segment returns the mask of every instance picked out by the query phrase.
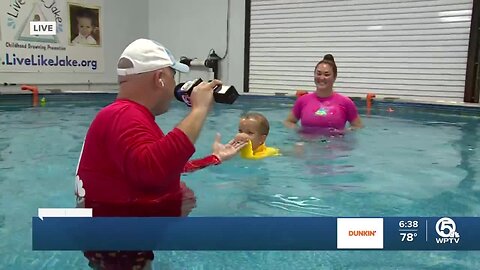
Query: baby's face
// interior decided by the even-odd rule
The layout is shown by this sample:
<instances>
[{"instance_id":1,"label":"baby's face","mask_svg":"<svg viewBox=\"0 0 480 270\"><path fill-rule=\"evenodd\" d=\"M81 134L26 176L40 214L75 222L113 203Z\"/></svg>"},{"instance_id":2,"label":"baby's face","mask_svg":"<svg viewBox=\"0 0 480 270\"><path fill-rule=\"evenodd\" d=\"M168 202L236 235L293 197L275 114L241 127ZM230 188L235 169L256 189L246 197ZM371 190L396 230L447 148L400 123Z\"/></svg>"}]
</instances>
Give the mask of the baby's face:
<instances>
[{"instance_id":1,"label":"baby's face","mask_svg":"<svg viewBox=\"0 0 480 270\"><path fill-rule=\"evenodd\" d=\"M90 35L92 33L93 29L93 27L91 19L87 18L78 18L78 29L80 34L86 37Z\"/></svg>"},{"instance_id":2,"label":"baby's face","mask_svg":"<svg viewBox=\"0 0 480 270\"><path fill-rule=\"evenodd\" d=\"M266 135L261 134L260 129L260 124L257 120L253 119L241 119L239 123L239 134L244 134L244 136L246 136L250 139L252 143L252 147L254 150L263 143L265 142L266 136Z\"/></svg>"}]
</instances>

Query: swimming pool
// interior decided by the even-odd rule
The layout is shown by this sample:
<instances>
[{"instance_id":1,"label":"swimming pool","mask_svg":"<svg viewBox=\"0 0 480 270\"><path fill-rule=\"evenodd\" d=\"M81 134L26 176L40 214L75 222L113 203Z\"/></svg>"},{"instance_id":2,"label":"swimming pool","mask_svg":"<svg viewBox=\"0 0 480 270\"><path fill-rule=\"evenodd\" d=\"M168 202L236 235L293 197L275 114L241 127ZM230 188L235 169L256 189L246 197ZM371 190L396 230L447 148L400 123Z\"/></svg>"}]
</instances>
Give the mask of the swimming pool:
<instances>
[{"instance_id":1,"label":"swimming pool","mask_svg":"<svg viewBox=\"0 0 480 270\"><path fill-rule=\"evenodd\" d=\"M186 175L183 179L196 193L198 200L192 216L469 216L480 216L479 149L480 119L477 109L440 110L433 106L405 106L395 103L378 103L368 118L364 106L359 107L367 128L340 138L329 138L306 143L305 153L298 157L290 154L294 142L299 141L298 135L284 128L281 122L287 114L294 99L284 98L246 97L242 96L234 105L216 105L198 141L196 158L208 154L216 131L221 132L223 141L227 141L236 133L238 117L241 113L252 110L264 113L270 121L271 133L267 141L268 145L280 147L287 155L260 161L250 161L236 158L221 165ZM77 95L47 95L46 107L30 108L30 96L0 96L0 269L87 269L86 261L80 252L31 252L31 217L36 215L38 207L73 207L74 174L83 137L96 112L115 97L109 94ZM155 269L480 269L480 252L351 251L325 252L173 252L156 252ZM156 119L165 132L170 129L187 113L187 107L174 101L170 113Z\"/></svg>"}]
</instances>

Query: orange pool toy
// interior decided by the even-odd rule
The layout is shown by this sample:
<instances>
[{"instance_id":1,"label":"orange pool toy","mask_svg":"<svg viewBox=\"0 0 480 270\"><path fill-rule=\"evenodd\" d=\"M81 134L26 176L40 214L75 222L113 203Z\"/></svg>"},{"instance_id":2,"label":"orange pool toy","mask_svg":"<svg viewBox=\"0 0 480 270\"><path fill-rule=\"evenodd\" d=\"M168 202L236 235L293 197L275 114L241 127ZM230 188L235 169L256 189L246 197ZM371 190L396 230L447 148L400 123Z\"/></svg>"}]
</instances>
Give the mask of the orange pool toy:
<instances>
[{"instance_id":1,"label":"orange pool toy","mask_svg":"<svg viewBox=\"0 0 480 270\"><path fill-rule=\"evenodd\" d=\"M38 98L38 88L37 86L27 85L22 85L21 88L23 90L31 91L33 96L33 106L38 106L39 99Z\"/></svg>"}]
</instances>

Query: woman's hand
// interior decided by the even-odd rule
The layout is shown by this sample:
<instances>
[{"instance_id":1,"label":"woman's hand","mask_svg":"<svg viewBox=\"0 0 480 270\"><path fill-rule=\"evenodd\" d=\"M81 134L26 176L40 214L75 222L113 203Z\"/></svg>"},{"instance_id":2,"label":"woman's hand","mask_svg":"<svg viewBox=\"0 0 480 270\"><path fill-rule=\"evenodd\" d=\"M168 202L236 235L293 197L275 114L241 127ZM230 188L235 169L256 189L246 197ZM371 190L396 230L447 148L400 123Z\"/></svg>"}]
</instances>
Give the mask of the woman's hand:
<instances>
[{"instance_id":1,"label":"woman's hand","mask_svg":"<svg viewBox=\"0 0 480 270\"><path fill-rule=\"evenodd\" d=\"M305 149L304 142L296 142L294 146L294 152L297 157L302 157L305 153Z\"/></svg>"},{"instance_id":2,"label":"woman's hand","mask_svg":"<svg viewBox=\"0 0 480 270\"><path fill-rule=\"evenodd\" d=\"M360 117L357 117L355 120L350 123L350 130L353 130L351 131L358 129L360 129L364 127L362 121Z\"/></svg>"}]
</instances>

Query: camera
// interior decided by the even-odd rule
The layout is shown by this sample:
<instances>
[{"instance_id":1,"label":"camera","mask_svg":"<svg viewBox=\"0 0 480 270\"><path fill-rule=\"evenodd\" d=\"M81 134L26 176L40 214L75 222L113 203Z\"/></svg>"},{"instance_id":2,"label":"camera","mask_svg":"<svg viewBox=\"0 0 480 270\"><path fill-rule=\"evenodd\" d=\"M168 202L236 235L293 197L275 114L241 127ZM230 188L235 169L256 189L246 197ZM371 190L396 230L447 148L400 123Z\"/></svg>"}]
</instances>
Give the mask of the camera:
<instances>
[{"instance_id":1,"label":"camera","mask_svg":"<svg viewBox=\"0 0 480 270\"><path fill-rule=\"evenodd\" d=\"M229 104L233 104L240 94L237 91L234 86L221 85L217 85L213 90L214 100L218 103ZM197 79L177 84L175 88L175 96L177 100L182 102L186 104L187 106L191 107L190 96L193 89L203 81L201 78L197 78Z\"/></svg>"}]
</instances>

